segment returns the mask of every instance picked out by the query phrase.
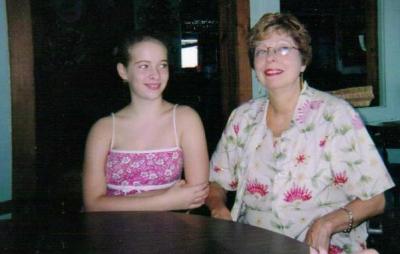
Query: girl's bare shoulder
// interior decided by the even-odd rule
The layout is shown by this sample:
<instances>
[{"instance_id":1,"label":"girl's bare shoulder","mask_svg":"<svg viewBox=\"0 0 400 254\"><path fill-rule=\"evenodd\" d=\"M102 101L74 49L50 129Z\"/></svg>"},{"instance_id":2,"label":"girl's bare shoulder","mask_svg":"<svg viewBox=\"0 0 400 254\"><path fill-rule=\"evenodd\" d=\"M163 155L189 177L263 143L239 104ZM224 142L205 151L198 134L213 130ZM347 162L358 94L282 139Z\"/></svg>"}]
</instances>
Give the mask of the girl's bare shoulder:
<instances>
[{"instance_id":1,"label":"girl's bare shoulder","mask_svg":"<svg viewBox=\"0 0 400 254\"><path fill-rule=\"evenodd\" d=\"M184 105L178 105L176 109L176 115L182 118L190 118L195 117L195 118L199 117L199 115L192 107Z\"/></svg>"},{"instance_id":2,"label":"girl's bare shoulder","mask_svg":"<svg viewBox=\"0 0 400 254\"><path fill-rule=\"evenodd\" d=\"M184 105L178 105L176 111L176 119L178 124L183 125L188 125L195 124L201 122L201 120L199 114L192 108L188 106Z\"/></svg>"},{"instance_id":3,"label":"girl's bare shoulder","mask_svg":"<svg viewBox=\"0 0 400 254\"><path fill-rule=\"evenodd\" d=\"M105 134L111 134L113 126L113 119L111 115L109 116L103 117L96 121L92 126L90 131L90 135L101 136L109 136Z\"/></svg>"}]
</instances>

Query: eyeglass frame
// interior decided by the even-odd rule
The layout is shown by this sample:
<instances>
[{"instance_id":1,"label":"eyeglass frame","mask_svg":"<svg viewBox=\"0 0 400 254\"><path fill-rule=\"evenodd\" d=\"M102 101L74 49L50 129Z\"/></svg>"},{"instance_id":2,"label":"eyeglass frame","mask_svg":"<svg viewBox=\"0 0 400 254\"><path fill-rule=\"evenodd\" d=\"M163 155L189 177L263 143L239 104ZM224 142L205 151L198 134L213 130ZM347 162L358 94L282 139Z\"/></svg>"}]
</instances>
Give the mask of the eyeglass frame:
<instances>
[{"instance_id":1,"label":"eyeglass frame","mask_svg":"<svg viewBox=\"0 0 400 254\"><path fill-rule=\"evenodd\" d=\"M300 50L298 47L290 46L281 46L277 47L269 47L265 49L254 49L254 57L256 58L261 56L256 53L259 53L261 51L265 51L266 53L267 54L262 56L267 57L273 56L276 57L284 57L290 54L291 50L294 49L301 51ZM281 54L283 48L287 48L287 53L283 54L282 52Z\"/></svg>"}]
</instances>

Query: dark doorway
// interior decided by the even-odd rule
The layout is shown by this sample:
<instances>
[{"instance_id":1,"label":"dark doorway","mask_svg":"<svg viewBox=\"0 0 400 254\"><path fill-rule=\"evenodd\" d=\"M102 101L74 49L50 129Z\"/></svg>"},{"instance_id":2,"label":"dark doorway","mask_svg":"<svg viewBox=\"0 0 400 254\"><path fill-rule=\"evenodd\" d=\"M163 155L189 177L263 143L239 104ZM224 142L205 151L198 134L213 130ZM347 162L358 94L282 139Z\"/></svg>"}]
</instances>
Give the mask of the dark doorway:
<instances>
[{"instance_id":1,"label":"dark doorway","mask_svg":"<svg viewBox=\"0 0 400 254\"><path fill-rule=\"evenodd\" d=\"M32 7L36 101L36 131L37 149L36 166L38 199L54 201L55 207L64 204L58 200L81 200L81 173L84 145L86 137L91 125L99 118L116 110L129 102L127 90L119 81L116 73L112 55L113 48L121 33L133 27L133 12L132 1L80 0L56 0L46 1L36 0L32 2Z\"/></svg>"},{"instance_id":2,"label":"dark doorway","mask_svg":"<svg viewBox=\"0 0 400 254\"><path fill-rule=\"evenodd\" d=\"M50 201L51 207L57 210L79 210L81 205L81 174L85 140L91 126L96 120L118 110L129 102L128 88L123 85L116 73L112 53L119 37L129 29L134 29L138 26L135 11L137 3L145 1L107 0L32 0L32 8L36 101L36 149L37 200ZM225 121L221 116L220 82L218 72L218 7L216 1L180 1L179 10L179 32L180 36L173 47L181 49L183 39L195 37L198 51L198 65L192 68L183 68L179 59L174 61L169 84L165 95L166 99L172 102L191 106L199 113L204 123L210 151L213 151ZM157 15L157 11L166 11L162 8L151 10L152 23Z\"/></svg>"}]
</instances>

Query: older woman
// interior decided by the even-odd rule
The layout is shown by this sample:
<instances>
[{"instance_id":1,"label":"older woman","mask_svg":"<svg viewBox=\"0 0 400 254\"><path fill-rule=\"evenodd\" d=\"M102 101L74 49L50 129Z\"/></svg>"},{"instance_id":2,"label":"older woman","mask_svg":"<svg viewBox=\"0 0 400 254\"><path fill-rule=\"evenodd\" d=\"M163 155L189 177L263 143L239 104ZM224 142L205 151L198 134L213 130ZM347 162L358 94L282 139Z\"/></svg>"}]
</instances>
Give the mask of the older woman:
<instances>
[{"instance_id":1,"label":"older woman","mask_svg":"<svg viewBox=\"0 0 400 254\"><path fill-rule=\"evenodd\" d=\"M237 221L265 228L305 242L319 252L339 253L343 252L348 253L358 252L366 248L367 229L364 220L383 212L385 204L385 200L383 192L394 185L360 117L347 102L310 87L302 79L302 75L311 59L310 37L304 26L293 15L276 13L264 15L251 30L249 38L250 59L258 79L268 92L267 97L252 100L240 106L232 112L217 148L212 157L210 177L211 185L210 193L207 203L213 217ZM225 204L226 191L236 191L235 204L230 212Z\"/></svg>"}]
</instances>

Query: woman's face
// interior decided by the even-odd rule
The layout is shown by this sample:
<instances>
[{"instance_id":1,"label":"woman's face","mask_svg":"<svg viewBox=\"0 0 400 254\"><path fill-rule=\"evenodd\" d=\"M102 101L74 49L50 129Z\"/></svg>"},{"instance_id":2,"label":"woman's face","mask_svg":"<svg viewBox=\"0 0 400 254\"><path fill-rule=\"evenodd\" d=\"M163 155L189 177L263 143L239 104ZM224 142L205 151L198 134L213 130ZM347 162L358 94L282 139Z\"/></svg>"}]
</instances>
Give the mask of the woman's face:
<instances>
[{"instance_id":1,"label":"woman's face","mask_svg":"<svg viewBox=\"0 0 400 254\"><path fill-rule=\"evenodd\" d=\"M169 72L167 56L167 50L164 45L157 41L149 40L151 41L144 41L134 44L130 49L130 61L127 67L121 64L117 65L118 72L122 79L128 82L133 96L135 96L144 99L156 99L161 97L169 78Z\"/></svg>"},{"instance_id":2,"label":"woman's face","mask_svg":"<svg viewBox=\"0 0 400 254\"><path fill-rule=\"evenodd\" d=\"M268 36L263 40L258 42L255 48L254 63L254 67L258 80L264 87L270 91L273 91L291 87L292 86L299 86L300 82L299 74L305 70L305 67L302 63L302 57L293 39L285 33L274 32L270 32Z\"/></svg>"}]
</instances>

